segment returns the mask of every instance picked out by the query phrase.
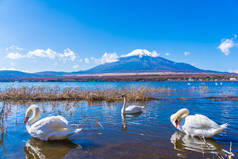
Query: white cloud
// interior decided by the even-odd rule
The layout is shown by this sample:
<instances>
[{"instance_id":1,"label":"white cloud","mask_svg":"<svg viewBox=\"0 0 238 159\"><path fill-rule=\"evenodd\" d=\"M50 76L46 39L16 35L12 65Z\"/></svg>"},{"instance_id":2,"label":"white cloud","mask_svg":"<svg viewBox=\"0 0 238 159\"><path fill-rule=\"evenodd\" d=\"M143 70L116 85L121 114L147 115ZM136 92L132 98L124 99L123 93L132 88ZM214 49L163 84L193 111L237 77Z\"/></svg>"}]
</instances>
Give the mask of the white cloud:
<instances>
[{"instance_id":1,"label":"white cloud","mask_svg":"<svg viewBox=\"0 0 238 159\"><path fill-rule=\"evenodd\" d=\"M64 58L70 58L71 61L74 61L76 58L76 56L74 52L68 48L66 49L65 49L63 54L58 54L59 57Z\"/></svg>"},{"instance_id":2,"label":"white cloud","mask_svg":"<svg viewBox=\"0 0 238 159\"><path fill-rule=\"evenodd\" d=\"M236 33L233 38L229 39L223 39L221 43L218 47L224 54L224 55L228 56L230 53L230 49L236 46L238 46L238 43L235 43L234 41L237 37Z\"/></svg>"},{"instance_id":3,"label":"white cloud","mask_svg":"<svg viewBox=\"0 0 238 159\"><path fill-rule=\"evenodd\" d=\"M19 71L29 73L33 73L27 70L21 70L14 67L1 67L0 70L1 71L5 70L10 71Z\"/></svg>"},{"instance_id":4,"label":"white cloud","mask_svg":"<svg viewBox=\"0 0 238 159\"><path fill-rule=\"evenodd\" d=\"M54 68L60 68L60 66L62 70L65 68L70 70L71 69L76 69L79 67L74 61L78 58L81 62L82 60L83 63L84 59L79 59L73 51L69 48L67 48L60 52L58 52L50 48L46 49L39 49L27 50L14 45L11 46L5 49L5 58L10 60L8 66L10 67L3 68L1 69L10 70L16 70L15 67L19 66L14 63L17 62L12 60L22 59L18 62L22 62L33 64L37 64L39 60L49 59L50 61L51 62L47 64L48 68L45 69L48 69L51 65L53 69ZM85 59L86 64L87 63L89 63L89 59ZM65 67L62 67L62 66L64 63L67 64ZM37 67L41 67L40 65ZM60 63L61 65L58 64ZM26 67L28 66L23 66Z\"/></svg>"},{"instance_id":5,"label":"white cloud","mask_svg":"<svg viewBox=\"0 0 238 159\"><path fill-rule=\"evenodd\" d=\"M88 58L84 58L84 62L87 63L89 63L89 59Z\"/></svg>"},{"instance_id":6,"label":"white cloud","mask_svg":"<svg viewBox=\"0 0 238 159\"><path fill-rule=\"evenodd\" d=\"M79 65L77 64L72 67L74 69L78 69L79 67Z\"/></svg>"},{"instance_id":7,"label":"white cloud","mask_svg":"<svg viewBox=\"0 0 238 159\"><path fill-rule=\"evenodd\" d=\"M184 56L189 56L190 54L190 52L186 51L184 52Z\"/></svg>"},{"instance_id":8,"label":"white cloud","mask_svg":"<svg viewBox=\"0 0 238 159\"><path fill-rule=\"evenodd\" d=\"M103 57L99 58L91 57L90 60L93 61L98 64L110 63L118 61L120 57L126 57L135 56L139 56L140 58L144 56L158 57L159 55L155 50L151 52L145 49L137 49L125 55L118 56L118 54L114 52L115 53L109 53L105 52L102 56Z\"/></svg>"},{"instance_id":9,"label":"white cloud","mask_svg":"<svg viewBox=\"0 0 238 159\"><path fill-rule=\"evenodd\" d=\"M164 54L167 56L170 56L170 53L168 52Z\"/></svg>"},{"instance_id":10,"label":"white cloud","mask_svg":"<svg viewBox=\"0 0 238 159\"><path fill-rule=\"evenodd\" d=\"M158 57L159 55L155 50L151 52L145 49L137 49L135 50L134 50L131 52L125 55L120 56L122 57L137 56L141 57L140 58L144 56Z\"/></svg>"},{"instance_id":11,"label":"white cloud","mask_svg":"<svg viewBox=\"0 0 238 159\"><path fill-rule=\"evenodd\" d=\"M110 63L118 61L118 57L119 58L117 54L118 53L104 53L100 61L101 64L108 63Z\"/></svg>"},{"instance_id":12,"label":"white cloud","mask_svg":"<svg viewBox=\"0 0 238 159\"><path fill-rule=\"evenodd\" d=\"M12 46L8 48L6 49L8 51L14 48L15 50L15 52L11 52L6 55L7 58L12 59L28 58L32 58L37 57L53 59L58 58L65 60L63 61L69 60L74 61L76 59L76 55L75 54L71 49L67 48L65 49L63 53L58 53L55 51L49 48L44 50L45 49L37 49L30 51L29 51L25 54L17 52L15 48L17 48L16 46ZM21 50L23 48L18 48L18 50Z\"/></svg>"},{"instance_id":13,"label":"white cloud","mask_svg":"<svg viewBox=\"0 0 238 159\"><path fill-rule=\"evenodd\" d=\"M21 54L21 50L22 52L23 48L21 48L15 45L12 45L5 49L7 51L7 53L6 57L10 59L19 59L24 57L25 56Z\"/></svg>"},{"instance_id":14,"label":"white cloud","mask_svg":"<svg viewBox=\"0 0 238 159\"><path fill-rule=\"evenodd\" d=\"M234 43L232 39L226 39L222 41L222 42L218 47L226 56L230 54L230 48L234 47Z\"/></svg>"},{"instance_id":15,"label":"white cloud","mask_svg":"<svg viewBox=\"0 0 238 159\"><path fill-rule=\"evenodd\" d=\"M4 70L16 71L17 69L13 67L8 68L4 67L1 67L0 69L1 71Z\"/></svg>"},{"instance_id":16,"label":"white cloud","mask_svg":"<svg viewBox=\"0 0 238 159\"><path fill-rule=\"evenodd\" d=\"M15 45L13 45L9 46L7 49L6 47L6 51L22 51L24 49L22 48L21 48Z\"/></svg>"},{"instance_id":17,"label":"white cloud","mask_svg":"<svg viewBox=\"0 0 238 159\"><path fill-rule=\"evenodd\" d=\"M15 53L8 53L6 57L10 59L19 59L24 57L25 56L17 52Z\"/></svg>"},{"instance_id":18,"label":"white cloud","mask_svg":"<svg viewBox=\"0 0 238 159\"><path fill-rule=\"evenodd\" d=\"M56 57L57 53L54 51L48 48L49 49L43 50L45 49L35 49L37 50L30 51L27 53L27 57L35 57L33 56L40 57L46 57L52 59L54 59Z\"/></svg>"},{"instance_id":19,"label":"white cloud","mask_svg":"<svg viewBox=\"0 0 238 159\"><path fill-rule=\"evenodd\" d=\"M238 70L233 70L231 69L227 71L230 73L238 73Z\"/></svg>"},{"instance_id":20,"label":"white cloud","mask_svg":"<svg viewBox=\"0 0 238 159\"><path fill-rule=\"evenodd\" d=\"M105 52L102 56L103 57L99 58L91 57L90 60L93 61L98 64L110 63L118 61L119 57L117 54L118 53L109 53Z\"/></svg>"}]
</instances>

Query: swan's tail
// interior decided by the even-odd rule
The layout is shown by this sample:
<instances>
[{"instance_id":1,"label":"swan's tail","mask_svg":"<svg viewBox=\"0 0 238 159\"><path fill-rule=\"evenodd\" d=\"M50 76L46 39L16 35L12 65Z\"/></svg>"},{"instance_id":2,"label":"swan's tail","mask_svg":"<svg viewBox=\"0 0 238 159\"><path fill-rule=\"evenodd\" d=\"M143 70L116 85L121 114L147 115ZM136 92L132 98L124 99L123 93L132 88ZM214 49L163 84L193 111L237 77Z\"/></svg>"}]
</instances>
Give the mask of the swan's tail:
<instances>
[{"instance_id":1,"label":"swan's tail","mask_svg":"<svg viewBox=\"0 0 238 159\"><path fill-rule=\"evenodd\" d=\"M144 107L146 106L141 106L142 109L146 108Z\"/></svg>"},{"instance_id":2,"label":"swan's tail","mask_svg":"<svg viewBox=\"0 0 238 159\"><path fill-rule=\"evenodd\" d=\"M75 132L75 134L80 132L81 130L82 132L82 128L78 128L80 129L75 129L74 134Z\"/></svg>"},{"instance_id":3,"label":"swan's tail","mask_svg":"<svg viewBox=\"0 0 238 159\"><path fill-rule=\"evenodd\" d=\"M228 124L226 123L221 125L220 126L220 127L215 130L212 136L213 136L219 133L225 129L227 128Z\"/></svg>"},{"instance_id":4,"label":"swan's tail","mask_svg":"<svg viewBox=\"0 0 238 159\"><path fill-rule=\"evenodd\" d=\"M228 123L226 123L221 125L220 124L220 129L221 127L223 131L226 127L227 129Z\"/></svg>"}]
</instances>

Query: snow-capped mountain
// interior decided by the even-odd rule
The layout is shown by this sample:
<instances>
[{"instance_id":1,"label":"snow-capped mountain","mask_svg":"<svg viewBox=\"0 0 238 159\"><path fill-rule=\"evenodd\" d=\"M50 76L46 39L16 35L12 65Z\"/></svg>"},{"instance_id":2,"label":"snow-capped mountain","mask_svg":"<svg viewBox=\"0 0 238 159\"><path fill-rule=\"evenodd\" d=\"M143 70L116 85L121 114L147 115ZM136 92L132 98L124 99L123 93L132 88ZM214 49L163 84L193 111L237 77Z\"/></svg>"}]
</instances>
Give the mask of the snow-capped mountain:
<instances>
[{"instance_id":1,"label":"snow-capped mountain","mask_svg":"<svg viewBox=\"0 0 238 159\"><path fill-rule=\"evenodd\" d=\"M73 73L67 72L59 72L49 71L34 73L28 73L17 71L0 71L0 79L10 79L29 78L38 77L40 78L49 77L72 76L79 74L89 74L112 73L127 73L160 72L165 72L196 73L220 73L215 71L203 70L195 67L189 64L183 63L179 63L160 57L158 53L155 51L150 52L150 51L143 49L137 49L127 54L120 57L116 55L110 56L106 55L104 60L106 63L97 66L85 71L71 72Z\"/></svg>"},{"instance_id":2,"label":"snow-capped mountain","mask_svg":"<svg viewBox=\"0 0 238 159\"><path fill-rule=\"evenodd\" d=\"M155 51L153 51L151 52L145 49L137 49L125 55L120 56L122 57L126 57L135 56L139 56L140 58L144 56L157 57L160 55Z\"/></svg>"},{"instance_id":3,"label":"snow-capped mountain","mask_svg":"<svg viewBox=\"0 0 238 159\"><path fill-rule=\"evenodd\" d=\"M117 61L100 65L97 66L93 68L83 72L84 73L94 74L97 73L128 73L149 72L174 72L195 73L210 73L215 71L209 71L200 69L193 66L189 64L183 63L177 63L161 57L159 57L159 55L156 51L150 52L146 50L138 49L137 49L126 55L122 55Z\"/></svg>"}]
</instances>

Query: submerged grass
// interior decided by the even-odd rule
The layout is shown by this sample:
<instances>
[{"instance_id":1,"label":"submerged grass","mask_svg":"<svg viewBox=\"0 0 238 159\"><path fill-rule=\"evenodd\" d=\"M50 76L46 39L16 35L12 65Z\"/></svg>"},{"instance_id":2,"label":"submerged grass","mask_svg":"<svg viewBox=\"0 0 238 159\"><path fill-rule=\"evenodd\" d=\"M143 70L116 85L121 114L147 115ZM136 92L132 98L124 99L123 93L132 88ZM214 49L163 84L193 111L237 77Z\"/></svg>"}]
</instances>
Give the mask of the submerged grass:
<instances>
[{"instance_id":1,"label":"submerged grass","mask_svg":"<svg viewBox=\"0 0 238 159\"><path fill-rule=\"evenodd\" d=\"M120 98L120 94L126 94L127 96L127 100L130 101L140 101L159 100L160 98L154 96L153 94L157 93L170 92L171 90L170 89L148 88L144 87L136 88L131 87L122 89L118 88L90 89L83 89L79 87L74 88L70 87L68 87L61 89L59 87L35 86L23 86L21 87L16 87L18 88L13 87L2 89L0 89L0 101L62 101L67 100L76 101L85 100L89 102L98 101L103 101L112 102L122 100L122 98Z\"/></svg>"}]
</instances>

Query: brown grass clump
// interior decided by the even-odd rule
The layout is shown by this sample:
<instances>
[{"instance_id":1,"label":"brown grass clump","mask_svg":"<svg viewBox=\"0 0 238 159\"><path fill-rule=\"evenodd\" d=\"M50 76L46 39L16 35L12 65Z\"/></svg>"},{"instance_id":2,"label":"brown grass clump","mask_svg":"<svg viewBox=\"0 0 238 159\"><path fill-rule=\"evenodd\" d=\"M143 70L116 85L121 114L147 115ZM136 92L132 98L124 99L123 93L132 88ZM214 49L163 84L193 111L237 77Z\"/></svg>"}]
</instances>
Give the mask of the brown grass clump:
<instances>
[{"instance_id":1,"label":"brown grass clump","mask_svg":"<svg viewBox=\"0 0 238 159\"><path fill-rule=\"evenodd\" d=\"M189 100L189 98L180 97L179 100Z\"/></svg>"},{"instance_id":2,"label":"brown grass clump","mask_svg":"<svg viewBox=\"0 0 238 159\"><path fill-rule=\"evenodd\" d=\"M208 92L208 86L202 86L204 87L200 88L199 92L202 93Z\"/></svg>"},{"instance_id":3,"label":"brown grass clump","mask_svg":"<svg viewBox=\"0 0 238 159\"><path fill-rule=\"evenodd\" d=\"M206 97L206 98L218 101L238 101L238 96L209 96L211 97Z\"/></svg>"},{"instance_id":4,"label":"brown grass clump","mask_svg":"<svg viewBox=\"0 0 238 159\"><path fill-rule=\"evenodd\" d=\"M88 89L83 89L79 87L74 88L70 87L65 88L61 89L58 87L34 86L30 87L26 86L22 86L17 88L13 87L10 88L0 89L0 101L19 101L17 102L24 101L60 101L69 100L74 101L85 100L89 102L98 101L103 101L112 102L121 100L123 99L119 96L122 94L127 94L127 100L130 101L141 101L158 100L161 98L157 98L152 94L156 93L160 93L161 91L160 89L156 88L148 88L144 87L136 88L130 87L132 88L126 88L122 89L118 88L112 89L113 88L95 89L90 90Z\"/></svg>"}]
</instances>

